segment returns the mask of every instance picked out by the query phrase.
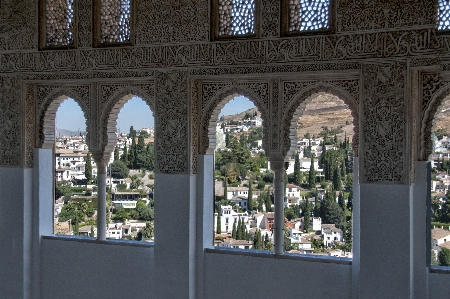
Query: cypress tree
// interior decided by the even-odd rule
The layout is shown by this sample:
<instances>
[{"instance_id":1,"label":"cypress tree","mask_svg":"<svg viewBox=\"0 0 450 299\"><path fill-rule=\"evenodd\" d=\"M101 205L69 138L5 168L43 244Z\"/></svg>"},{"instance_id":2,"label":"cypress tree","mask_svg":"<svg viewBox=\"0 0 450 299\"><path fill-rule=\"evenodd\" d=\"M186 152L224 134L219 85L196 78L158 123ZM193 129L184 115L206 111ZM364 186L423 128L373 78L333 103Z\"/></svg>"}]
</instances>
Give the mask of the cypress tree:
<instances>
[{"instance_id":1,"label":"cypress tree","mask_svg":"<svg viewBox=\"0 0 450 299\"><path fill-rule=\"evenodd\" d=\"M130 163L130 168L135 169L137 168L137 157L136 142L134 136L133 136L132 140L132 144L131 144L129 157Z\"/></svg>"},{"instance_id":2,"label":"cypress tree","mask_svg":"<svg viewBox=\"0 0 450 299\"><path fill-rule=\"evenodd\" d=\"M85 176L87 180L86 185L92 180L92 164L90 152L87 153L85 168Z\"/></svg>"},{"instance_id":3,"label":"cypress tree","mask_svg":"<svg viewBox=\"0 0 450 299\"><path fill-rule=\"evenodd\" d=\"M306 201L306 209L304 213L304 230L307 231L309 230L310 219L310 215L311 211L310 205L307 199L305 199Z\"/></svg>"},{"instance_id":4,"label":"cypress tree","mask_svg":"<svg viewBox=\"0 0 450 299\"><path fill-rule=\"evenodd\" d=\"M241 219L239 216L239 218L236 230L236 240L242 240L243 236L242 235L241 223Z\"/></svg>"},{"instance_id":5,"label":"cypress tree","mask_svg":"<svg viewBox=\"0 0 450 299\"><path fill-rule=\"evenodd\" d=\"M236 221L233 222L232 233L232 238L236 240L237 238L237 232L236 225Z\"/></svg>"},{"instance_id":6,"label":"cypress tree","mask_svg":"<svg viewBox=\"0 0 450 299\"><path fill-rule=\"evenodd\" d=\"M218 212L216 226L216 232L217 234L221 234L221 206L219 202L218 207Z\"/></svg>"},{"instance_id":7,"label":"cypress tree","mask_svg":"<svg viewBox=\"0 0 450 299\"><path fill-rule=\"evenodd\" d=\"M224 180L224 199L227 200L227 178L225 175Z\"/></svg>"},{"instance_id":8,"label":"cypress tree","mask_svg":"<svg viewBox=\"0 0 450 299\"><path fill-rule=\"evenodd\" d=\"M116 146L114 152L114 162L117 161L119 161L120 157L119 156L119 150L118 146Z\"/></svg>"},{"instance_id":9,"label":"cypress tree","mask_svg":"<svg viewBox=\"0 0 450 299\"><path fill-rule=\"evenodd\" d=\"M335 190L339 190L342 189L342 185L340 172L339 167L335 167L334 169L333 178L333 186Z\"/></svg>"},{"instance_id":10,"label":"cypress tree","mask_svg":"<svg viewBox=\"0 0 450 299\"><path fill-rule=\"evenodd\" d=\"M129 166L129 160L128 155L127 144L125 143L124 149L121 159L125 164L127 166Z\"/></svg>"},{"instance_id":11,"label":"cypress tree","mask_svg":"<svg viewBox=\"0 0 450 299\"><path fill-rule=\"evenodd\" d=\"M316 177L314 165L314 158L312 155L311 160L310 170L309 172L308 181L309 189L311 189L315 188L316 182Z\"/></svg>"},{"instance_id":12,"label":"cypress tree","mask_svg":"<svg viewBox=\"0 0 450 299\"><path fill-rule=\"evenodd\" d=\"M302 180L301 176L300 161L299 155L297 152L295 156L294 171L294 184L298 186L302 185L301 184L301 180Z\"/></svg>"},{"instance_id":13,"label":"cypress tree","mask_svg":"<svg viewBox=\"0 0 450 299\"><path fill-rule=\"evenodd\" d=\"M249 181L249 186L248 197L247 208L249 211L253 210L253 202L252 185L252 178L250 178Z\"/></svg>"}]
</instances>

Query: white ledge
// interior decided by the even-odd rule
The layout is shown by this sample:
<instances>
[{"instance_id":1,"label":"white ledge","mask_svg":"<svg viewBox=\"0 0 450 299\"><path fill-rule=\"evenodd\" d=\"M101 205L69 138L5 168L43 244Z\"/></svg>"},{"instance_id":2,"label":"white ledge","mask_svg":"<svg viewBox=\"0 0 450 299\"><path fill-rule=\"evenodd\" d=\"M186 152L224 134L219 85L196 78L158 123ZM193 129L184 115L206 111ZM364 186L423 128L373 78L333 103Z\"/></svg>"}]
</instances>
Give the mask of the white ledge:
<instances>
[{"instance_id":1,"label":"white ledge","mask_svg":"<svg viewBox=\"0 0 450 299\"><path fill-rule=\"evenodd\" d=\"M449 274L450 274L450 267L446 266L430 266L430 272L432 273Z\"/></svg>"},{"instance_id":2,"label":"white ledge","mask_svg":"<svg viewBox=\"0 0 450 299\"><path fill-rule=\"evenodd\" d=\"M285 259L296 260L300 260L309 262L330 263L348 265L352 265L352 259L340 257L322 256L310 254L296 254L292 253L276 254L270 251L258 250L235 249L233 248L219 248L206 248L205 251L207 253L214 253L235 255L250 256L254 257L271 258Z\"/></svg>"},{"instance_id":3,"label":"white ledge","mask_svg":"<svg viewBox=\"0 0 450 299\"><path fill-rule=\"evenodd\" d=\"M114 245L132 247L139 247L154 248L154 242L130 241L132 240L119 240L113 239L101 240L91 237L70 236L66 235L50 235L46 236L42 236L43 239L50 240L67 241L72 242L91 243L95 244Z\"/></svg>"}]
</instances>

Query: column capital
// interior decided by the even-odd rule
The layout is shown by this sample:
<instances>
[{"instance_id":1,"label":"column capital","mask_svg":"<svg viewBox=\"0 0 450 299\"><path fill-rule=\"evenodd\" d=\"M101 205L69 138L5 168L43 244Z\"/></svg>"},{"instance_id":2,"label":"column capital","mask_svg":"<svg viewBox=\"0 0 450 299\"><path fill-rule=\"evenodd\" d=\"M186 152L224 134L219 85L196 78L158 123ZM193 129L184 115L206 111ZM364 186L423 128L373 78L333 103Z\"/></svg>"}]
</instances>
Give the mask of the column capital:
<instances>
[{"instance_id":1,"label":"column capital","mask_svg":"<svg viewBox=\"0 0 450 299\"><path fill-rule=\"evenodd\" d=\"M98 174L106 174L107 170L107 166L109 162L111 157L111 153L107 152L92 152L92 156L96 164L97 164Z\"/></svg>"}]
</instances>

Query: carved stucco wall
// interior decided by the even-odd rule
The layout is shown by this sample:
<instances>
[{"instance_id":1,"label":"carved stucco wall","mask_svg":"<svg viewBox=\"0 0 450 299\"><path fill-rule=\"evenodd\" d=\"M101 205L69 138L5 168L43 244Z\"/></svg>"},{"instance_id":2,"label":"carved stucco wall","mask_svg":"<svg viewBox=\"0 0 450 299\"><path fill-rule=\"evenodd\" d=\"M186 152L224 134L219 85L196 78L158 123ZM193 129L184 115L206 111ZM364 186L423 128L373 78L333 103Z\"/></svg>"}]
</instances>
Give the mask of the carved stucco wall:
<instances>
[{"instance_id":1,"label":"carved stucco wall","mask_svg":"<svg viewBox=\"0 0 450 299\"><path fill-rule=\"evenodd\" d=\"M281 121L282 115L288 116L295 105L286 102L288 92L284 83L305 81L294 77L314 72L323 74L358 70L361 78L349 77L340 80L322 79L322 83L312 80L301 86L303 91L319 86L326 91L342 91L341 96L354 100L352 111L363 111L355 125L360 125L362 140L354 139L362 162L361 180L369 182L384 181L406 183L411 162L406 140L408 132L407 97L409 86L405 83L410 67L441 65L441 70L445 72L450 48L450 35L435 33L436 8L419 0L397 1L340 1L336 17L339 35L311 35L280 38L279 7L276 1L263 1L264 8L261 14L261 38L210 42L209 29L209 0L170 1L164 2L137 0L136 31L136 47L92 48L92 2L85 0L78 1L77 50L37 51L36 6L25 5L23 1L15 2L6 0L1 3L0 26L1 119L0 165L17 166L31 165L32 151L39 129L32 124L40 123L42 116L41 102L36 98L40 87L53 85L69 80L73 86L92 85L89 91L90 104L88 108L90 136L94 145L99 147L109 143L110 118L107 111L115 108L100 99L106 99L104 85L124 84L116 81L122 78L147 79L153 86L154 105L157 131L157 166L160 171L178 173L196 173L196 151L205 147L205 135L193 128L205 128L202 118L207 110L197 99L201 98L201 85L196 78L212 76L223 84L229 84L230 77L249 76L264 78L264 92L269 100L264 104L266 122L271 125L264 142L268 151L283 152L288 149L288 117ZM430 114L421 116L417 130L421 132L429 132ZM427 133L420 133L421 147L426 147ZM248 84L250 80L236 80L235 86ZM434 95L439 89L443 94L442 86L433 91L423 90ZM38 111L36 117L27 114L31 111Z\"/></svg>"},{"instance_id":2,"label":"carved stucco wall","mask_svg":"<svg viewBox=\"0 0 450 299\"><path fill-rule=\"evenodd\" d=\"M391 0L373 1L369 0L340 0L337 10L337 23L338 31L350 31L397 28L412 26L429 25L433 28L436 21L437 1L398 0L393 1Z\"/></svg>"},{"instance_id":3,"label":"carved stucco wall","mask_svg":"<svg viewBox=\"0 0 450 299\"><path fill-rule=\"evenodd\" d=\"M21 166L23 161L22 148L22 129L23 131L22 123L24 114L22 110L22 104L20 91L21 87L20 79L16 76L0 76L0 158L0 165L15 166Z\"/></svg>"}]
</instances>

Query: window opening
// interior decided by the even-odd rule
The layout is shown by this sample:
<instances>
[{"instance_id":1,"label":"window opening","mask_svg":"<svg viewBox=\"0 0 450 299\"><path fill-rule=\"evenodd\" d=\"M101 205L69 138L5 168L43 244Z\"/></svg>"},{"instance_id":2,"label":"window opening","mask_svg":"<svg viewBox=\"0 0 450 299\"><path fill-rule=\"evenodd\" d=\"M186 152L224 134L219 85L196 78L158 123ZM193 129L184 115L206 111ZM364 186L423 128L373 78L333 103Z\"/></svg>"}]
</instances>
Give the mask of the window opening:
<instances>
[{"instance_id":1,"label":"window opening","mask_svg":"<svg viewBox=\"0 0 450 299\"><path fill-rule=\"evenodd\" d=\"M56 137L55 146L55 190L54 213L54 234L60 234L96 237L97 233L96 220L97 201L96 178L97 169L86 143L86 130L85 119L82 110L73 99L66 99L57 110L55 124Z\"/></svg>"},{"instance_id":2,"label":"window opening","mask_svg":"<svg viewBox=\"0 0 450 299\"><path fill-rule=\"evenodd\" d=\"M255 34L255 26L256 4L254 0L219 0L218 10L219 36L223 36L246 35Z\"/></svg>"},{"instance_id":3,"label":"window opening","mask_svg":"<svg viewBox=\"0 0 450 299\"><path fill-rule=\"evenodd\" d=\"M439 0L438 17L438 30L450 30L450 1L448 0Z\"/></svg>"},{"instance_id":4,"label":"window opening","mask_svg":"<svg viewBox=\"0 0 450 299\"><path fill-rule=\"evenodd\" d=\"M131 0L100 0L99 17L100 32L99 39L100 44L107 44L126 43L131 42Z\"/></svg>"},{"instance_id":5,"label":"window opening","mask_svg":"<svg viewBox=\"0 0 450 299\"><path fill-rule=\"evenodd\" d=\"M267 169L267 159L262 148L262 122L260 113L253 104L246 97L238 96L225 105L217 121L216 134L217 145L215 152L215 209L214 218L215 246L231 248L250 249L261 249L272 250L272 232L269 223L273 216L273 206L271 190L271 175ZM264 182L263 177L268 181Z\"/></svg>"},{"instance_id":6,"label":"window opening","mask_svg":"<svg viewBox=\"0 0 450 299\"><path fill-rule=\"evenodd\" d=\"M329 17L330 0L289 0L289 10L288 14L289 18L289 24L288 31L305 31L322 30L330 28L330 15Z\"/></svg>"},{"instance_id":7,"label":"window opening","mask_svg":"<svg viewBox=\"0 0 450 299\"><path fill-rule=\"evenodd\" d=\"M143 241L153 241L154 237L154 181L155 177L154 168L154 141L155 135L153 114L148 105L141 98L133 97L121 108L117 121L117 143L109 164L107 174L107 203L108 213L107 238Z\"/></svg>"},{"instance_id":8,"label":"window opening","mask_svg":"<svg viewBox=\"0 0 450 299\"><path fill-rule=\"evenodd\" d=\"M74 44L74 0L45 0L44 2L43 23L42 30L43 28L45 40L43 44L44 47L51 47L68 46Z\"/></svg>"},{"instance_id":9,"label":"window opening","mask_svg":"<svg viewBox=\"0 0 450 299\"><path fill-rule=\"evenodd\" d=\"M297 133L295 148L288 153L288 167L286 171L286 181L284 202L285 224L284 246L286 252L306 254L317 254L352 258L352 230L353 168L352 160L353 156L351 144L353 133L353 121L350 110L346 104L334 95L319 92L308 99L297 109L299 116L296 129Z\"/></svg>"},{"instance_id":10,"label":"window opening","mask_svg":"<svg viewBox=\"0 0 450 299\"><path fill-rule=\"evenodd\" d=\"M450 97L447 97L443 102L439 111L435 116L434 139L434 151L431 160L431 209L431 254L430 265L450 266L450 236L450 178L449 174L450 168L450 158L449 154L450 144Z\"/></svg>"}]
</instances>

